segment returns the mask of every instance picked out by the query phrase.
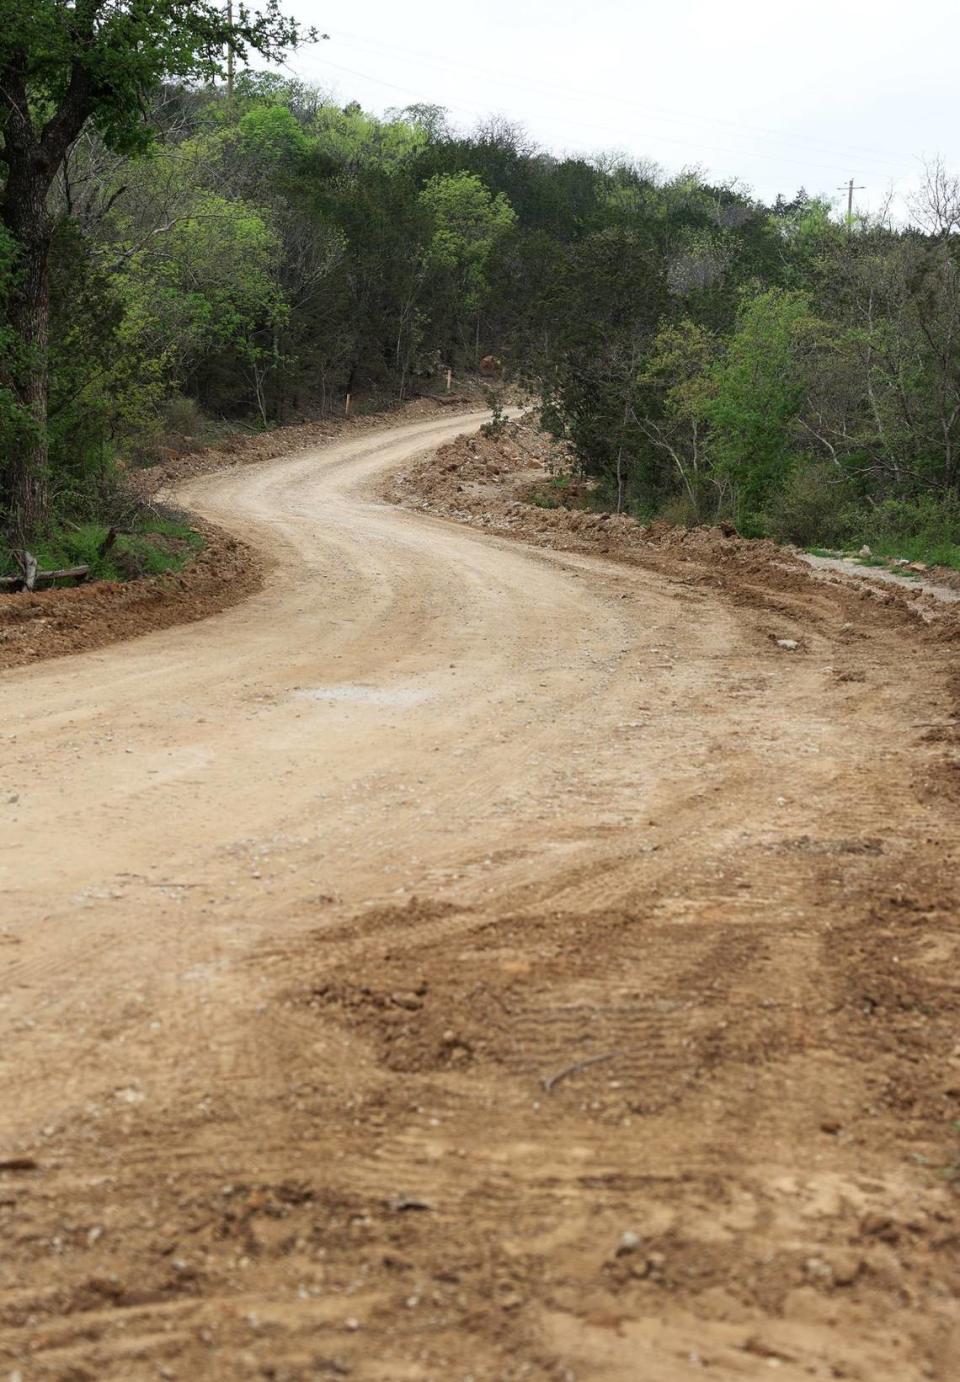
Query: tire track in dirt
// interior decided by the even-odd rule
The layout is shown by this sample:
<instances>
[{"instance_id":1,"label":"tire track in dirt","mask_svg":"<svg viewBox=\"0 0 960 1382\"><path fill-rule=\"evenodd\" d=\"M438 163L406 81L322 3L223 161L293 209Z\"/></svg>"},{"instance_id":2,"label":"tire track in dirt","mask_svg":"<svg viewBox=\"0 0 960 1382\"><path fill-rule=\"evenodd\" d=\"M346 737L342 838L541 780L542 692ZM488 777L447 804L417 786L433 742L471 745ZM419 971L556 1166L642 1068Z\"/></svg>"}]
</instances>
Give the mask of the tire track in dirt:
<instances>
[{"instance_id":1,"label":"tire track in dirt","mask_svg":"<svg viewBox=\"0 0 960 1382\"><path fill-rule=\"evenodd\" d=\"M186 498L276 561L263 592L206 624L31 672L6 676L20 801L6 817L0 866L18 912L0 928L5 976L0 1063L5 1154L34 1157L36 1170L0 1170L0 1365L29 1379L256 1378L506 1379L759 1377L951 1380L960 1345L955 1167L960 1086L956 808L948 792L952 745L922 729L952 714L950 659L906 619L820 586L727 566L719 591L708 568L661 551L635 565L523 546L375 502L380 476L465 425L444 420L192 482ZM806 650L786 656L770 640L787 622Z\"/></svg>"}]
</instances>

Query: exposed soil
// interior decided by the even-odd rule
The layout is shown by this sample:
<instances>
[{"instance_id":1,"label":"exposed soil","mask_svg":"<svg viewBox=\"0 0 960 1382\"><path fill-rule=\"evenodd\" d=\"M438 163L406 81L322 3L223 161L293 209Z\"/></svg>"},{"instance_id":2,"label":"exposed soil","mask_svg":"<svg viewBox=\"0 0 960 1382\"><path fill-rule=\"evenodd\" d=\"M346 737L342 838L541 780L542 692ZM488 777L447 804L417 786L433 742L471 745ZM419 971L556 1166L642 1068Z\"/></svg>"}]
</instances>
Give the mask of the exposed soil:
<instances>
[{"instance_id":1,"label":"exposed soil","mask_svg":"<svg viewBox=\"0 0 960 1382\"><path fill-rule=\"evenodd\" d=\"M197 523L206 544L180 571L125 582L99 581L68 588L0 596L0 670L103 647L145 633L201 619L244 600L262 584L263 561L253 548L210 524Z\"/></svg>"},{"instance_id":2,"label":"exposed soil","mask_svg":"<svg viewBox=\"0 0 960 1382\"><path fill-rule=\"evenodd\" d=\"M500 436L462 436L414 466L389 477L382 491L387 500L556 550L590 552L660 570L675 570L678 562L690 568L691 579L729 589L738 599L765 598L769 589L811 590L811 573L833 588L838 602L871 601L911 618L937 624L938 637L953 638L960 633L958 612L942 606L956 603L954 573L945 568L931 568L931 579L909 580L883 568L863 567L797 553L768 540L741 539L730 526L686 528L659 521L645 525L631 517L587 508L587 486L565 472L570 460L565 447L522 420L514 420ZM743 584L745 575L761 575L763 589L755 593Z\"/></svg>"},{"instance_id":3,"label":"exposed soil","mask_svg":"<svg viewBox=\"0 0 960 1382\"><path fill-rule=\"evenodd\" d=\"M960 908L960 724L952 611L930 622L911 594L822 582L779 550L710 532L684 535L524 503L536 467L517 447L481 441L417 461L480 414L348 438L326 449L191 480L177 497L271 558L262 590L207 622L3 676L0 884L5 888L0 1058L0 1377L79 1379L565 1379L848 1378L868 1382L954 1382L960 1357ZM420 512L380 501L383 486Z\"/></svg>"},{"instance_id":4,"label":"exposed soil","mask_svg":"<svg viewBox=\"0 0 960 1382\"><path fill-rule=\"evenodd\" d=\"M81 651L96 649L145 633L201 619L243 601L262 584L264 555L213 524L199 523L205 542L204 549L178 572L122 582L102 581L65 589L47 589L32 594L0 595L0 670ZM150 499L189 479L326 445L339 438L395 426L401 421L467 411L473 404L455 396L441 404L428 399L414 401L395 414L372 414L296 425L249 437L235 436L222 445L170 456L164 463L130 473L129 484L142 499Z\"/></svg>"}]
</instances>

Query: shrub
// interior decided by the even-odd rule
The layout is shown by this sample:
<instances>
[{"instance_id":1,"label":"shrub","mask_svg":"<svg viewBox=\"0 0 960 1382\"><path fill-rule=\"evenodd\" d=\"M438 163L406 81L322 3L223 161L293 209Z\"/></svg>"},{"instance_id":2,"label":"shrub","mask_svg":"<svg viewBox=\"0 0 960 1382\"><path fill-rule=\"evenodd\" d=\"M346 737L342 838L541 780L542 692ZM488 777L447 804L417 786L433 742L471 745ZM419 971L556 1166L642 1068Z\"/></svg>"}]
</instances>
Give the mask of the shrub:
<instances>
[{"instance_id":1,"label":"shrub","mask_svg":"<svg viewBox=\"0 0 960 1382\"><path fill-rule=\"evenodd\" d=\"M194 437L203 432L205 425L205 419L199 404L192 398L178 395L168 400L163 409L163 427L165 432L181 437Z\"/></svg>"},{"instance_id":2,"label":"shrub","mask_svg":"<svg viewBox=\"0 0 960 1382\"><path fill-rule=\"evenodd\" d=\"M89 566L91 579L124 580L181 569L203 544L201 537L176 515L150 512L141 514L135 528L119 534L103 556L100 551L108 532L107 526L96 523L65 523L53 529L45 539L35 542L32 549L41 571L83 565ZM0 545L0 575L16 574L18 568L12 552Z\"/></svg>"},{"instance_id":3,"label":"shrub","mask_svg":"<svg viewBox=\"0 0 960 1382\"><path fill-rule=\"evenodd\" d=\"M797 465L789 474L783 486L767 502L762 521L763 530L778 542L791 542L803 546L819 545L828 547L842 544L856 531L857 519L849 484L834 467L824 463Z\"/></svg>"},{"instance_id":4,"label":"shrub","mask_svg":"<svg viewBox=\"0 0 960 1382\"><path fill-rule=\"evenodd\" d=\"M704 521L700 515L697 506L687 493L683 492L677 494L660 506L656 512L656 519L675 526L690 528L696 527Z\"/></svg>"},{"instance_id":5,"label":"shrub","mask_svg":"<svg viewBox=\"0 0 960 1382\"><path fill-rule=\"evenodd\" d=\"M954 494L927 494L912 497L888 498L863 517L862 538L878 553L960 568L960 498Z\"/></svg>"}]
</instances>

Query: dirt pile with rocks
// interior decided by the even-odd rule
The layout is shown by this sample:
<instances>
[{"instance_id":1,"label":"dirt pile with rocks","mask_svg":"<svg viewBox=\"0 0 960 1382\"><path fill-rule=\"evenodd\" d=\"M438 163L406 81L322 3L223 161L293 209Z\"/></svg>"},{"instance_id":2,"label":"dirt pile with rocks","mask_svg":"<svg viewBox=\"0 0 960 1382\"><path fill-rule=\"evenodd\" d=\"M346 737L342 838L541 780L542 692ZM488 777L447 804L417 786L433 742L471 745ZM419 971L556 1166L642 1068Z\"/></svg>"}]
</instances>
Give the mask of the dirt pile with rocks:
<instances>
[{"instance_id":1,"label":"dirt pile with rocks","mask_svg":"<svg viewBox=\"0 0 960 1382\"><path fill-rule=\"evenodd\" d=\"M571 454L525 419L507 424L498 435L463 436L385 482L384 497L403 506L444 517L541 547L601 556L617 561L644 565L676 581L680 562L685 581L727 590L737 602L776 606L776 592L808 594L812 585L822 584L853 616L865 606L882 608L889 616L930 625L939 639L960 640L960 618L956 606L944 605L931 591L856 579L870 573L814 572L797 552L766 539L745 539L727 524L687 528L660 521L644 524L631 516L589 509L590 485L570 479Z\"/></svg>"},{"instance_id":2,"label":"dirt pile with rocks","mask_svg":"<svg viewBox=\"0 0 960 1382\"><path fill-rule=\"evenodd\" d=\"M262 573L261 560L250 547L209 524L196 524L206 543L196 557L180 571L123 582L98 582L67 588L0 597L0 669L12 668L44 659L97 649L130 637L205 618L240 601L259 587Z\"/></svg>"}]
</instances>

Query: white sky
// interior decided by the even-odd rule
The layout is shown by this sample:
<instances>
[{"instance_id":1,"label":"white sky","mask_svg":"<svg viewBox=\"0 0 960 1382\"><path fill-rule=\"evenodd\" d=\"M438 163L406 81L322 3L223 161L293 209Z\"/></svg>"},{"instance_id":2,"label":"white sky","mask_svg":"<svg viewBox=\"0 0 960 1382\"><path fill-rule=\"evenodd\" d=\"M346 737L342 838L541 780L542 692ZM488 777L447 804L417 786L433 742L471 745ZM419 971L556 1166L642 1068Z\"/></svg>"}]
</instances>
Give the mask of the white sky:
<instances>
[{"instance_id":1,"label":"white sky","mask_svg":"<svg viewBox=\"0 0 960 1382\"><path fill-rule=\"evenodd\" d=\"M960 172L960 123L956 114L960 16L958 0L725 0L475 0L470 4L405 4L400 0L286 0L285 10L329 33L332 40L296 52L288 64L295 73L375 112L420 100L447 106L459 126L496 112L520 121L543 146L557 153L613 149L659 162L668 171L699 164L718 180L736 176L767 201L800 186L841 199L836 189L851 176L866 189L856 194L856 205L875 212L892 186L901 200L918 177L921 157L939 154Z\"/></svg>"}]
</instances>

